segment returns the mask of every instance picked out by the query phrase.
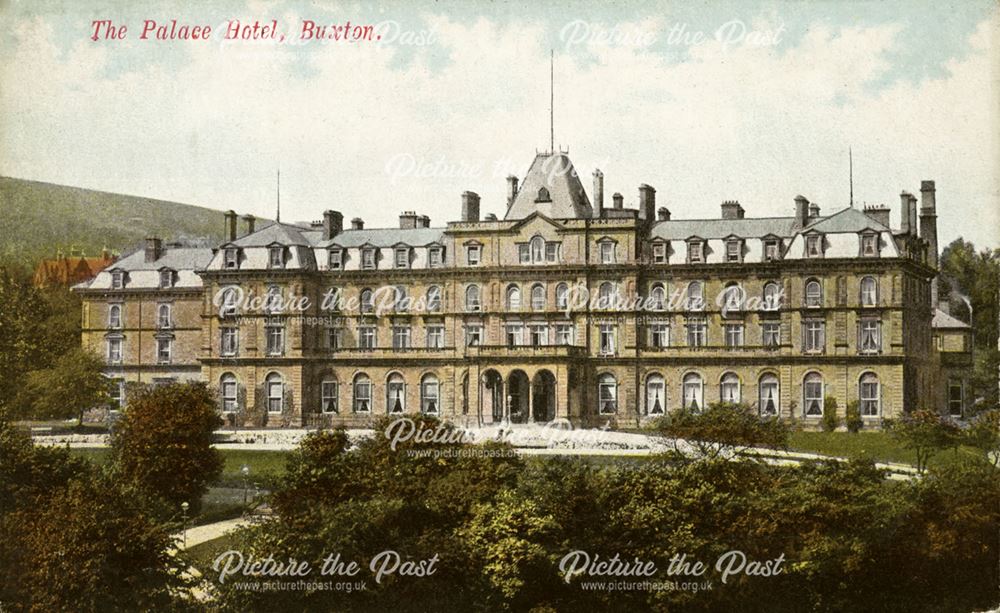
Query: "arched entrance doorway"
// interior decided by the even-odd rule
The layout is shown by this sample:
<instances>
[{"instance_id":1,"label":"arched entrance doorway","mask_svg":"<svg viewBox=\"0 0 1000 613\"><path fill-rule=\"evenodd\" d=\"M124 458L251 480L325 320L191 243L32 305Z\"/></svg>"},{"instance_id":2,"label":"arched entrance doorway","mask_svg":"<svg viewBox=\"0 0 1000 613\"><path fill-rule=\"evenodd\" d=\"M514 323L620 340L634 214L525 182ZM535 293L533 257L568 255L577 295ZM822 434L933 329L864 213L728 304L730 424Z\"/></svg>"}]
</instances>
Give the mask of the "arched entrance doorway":
<instances>
[{"instance_id":1,"label":"arched entrance doorway","mask_svg":"<svg viewBox=\"0 0 1000 613\"><path fill-rule=\"evenodd\" d=\"M517 424L527 423L528 419L530 388L529 380L526 374L520 370L516 370L510 373L508 380L508 389L509 411L510 422Z\"/></svg>"},{"instance_id":2,"label":"arched entrance doorway","mask_svg":"<svg viewBox=\"0 0 1000 613\"><path fill-rule=\"evenodd\" d=\"M491 369L484 372L481 377L480 400L480 418L481 422L490 423L499 423L503 418L504 409L503 396L503 381L500 375L496 370Z\"/></svg>"},{"instance_id":3,"label":"arched entrance doorway","mask_svg":"<svg viewBox=\"0 0 1000 613\"><path fill-rule=\"evenodd\" d=\"M532 417L535 422L547 422L551 421L555 418L556 398L556 381L554 376L549 370L541 370L535 376L532 383Z\"/></svg>"}]
</instances>

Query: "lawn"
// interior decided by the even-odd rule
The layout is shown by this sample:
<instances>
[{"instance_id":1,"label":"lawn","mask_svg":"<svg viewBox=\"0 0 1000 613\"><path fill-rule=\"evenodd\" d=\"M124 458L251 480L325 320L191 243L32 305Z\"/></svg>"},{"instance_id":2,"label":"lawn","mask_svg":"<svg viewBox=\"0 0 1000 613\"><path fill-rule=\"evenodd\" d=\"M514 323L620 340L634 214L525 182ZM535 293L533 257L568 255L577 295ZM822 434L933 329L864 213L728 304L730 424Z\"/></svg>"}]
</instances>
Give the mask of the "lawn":
<instances>
[{"instance_id":1,"label":"lawn","mask_svg":"<svg viewBox=\"0 0 1000 613\"><path fill-rule=\"evenodd\" d=\"M857 433L837 432L794 432L790 434L788 450L851 458L856 457L870 457L878 461L911 464L916 464L916 454L911 450L906 449L885 432L880 431L862 432ZM973 448L963 446L956 449L941 452L931 458L929 463L931 467L966 461L982 454Z\"/></svg>"}]
</instances>

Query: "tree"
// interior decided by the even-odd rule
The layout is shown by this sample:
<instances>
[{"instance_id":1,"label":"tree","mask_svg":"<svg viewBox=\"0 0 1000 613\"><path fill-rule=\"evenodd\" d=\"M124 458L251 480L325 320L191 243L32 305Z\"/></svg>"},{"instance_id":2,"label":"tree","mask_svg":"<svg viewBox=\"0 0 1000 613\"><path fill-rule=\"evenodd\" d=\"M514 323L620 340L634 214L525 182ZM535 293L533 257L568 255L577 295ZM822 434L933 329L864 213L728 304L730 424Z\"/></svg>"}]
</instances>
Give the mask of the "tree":
<instances>
[{"instance_id":1,"label":"tree","mask_svg":"<svg viewBox=\"0 0 1000 613\"><path fill-rule=\"evenodd\" d=\"M822 427L825 432L834 432L837 428L839 424L839 418L837 414L838 403L835 397L831 396L827 396L824 400L824 404L822 422Z\"/></svg>"},{"instance_id":2,"label":"tree","mask_svg":"<svg viewBox=\"0 0 1000 613\"><path fill-rule=\"evenodd\" d=\"M959 446L961 438L961 430L953 422L933 411L924 409L905 415L897 421L886 420L886 424L892 437L901 443L905 448L913 450L916 455L916 468L920 474L926 470L929 459L942 450Z\"/></svg>"},{"instance_id":3,"label":"tree","mask_svg":"<svg viewBox=\"0 0 1000 613\"><path fill-rule=\"evenodd\" d=\"M862 429L864 424L863 419L860 413L859 403L857 400L853 400L848 403L845 412L845 426L850 433L857 433Z\"/></svg>"},{"instance_id":4,"label":"tree","mask_svg":"<svg viewBox=\"0 0 1000 613\"><path fill-rule=\"evenodd\" d=\"M109 400L110 380L102 374L104 363L99 357L79 347L74 347L58 358L53 366L28 373L18 399L18 408L21 416L36 419L63 419L74 417L78 418L78 425L82 426L84 412L88 409L106 404Z\"/></svg>"},{"instance_id":5,"label":"tree","mask_svg":"<svg viewBox=\"0 0 1000 613\"><path fill-rule=\"evenodd\" d=\"M111 437L112 460L114 468L123 479L137 484L173 505L173 509L185 501L197 510L208 483L220 476L223 464L220 453L212 447L213 432L221 423L215 396L203 382L193 382L150 387L134 392Z\"/></svg>"},{"instance_id":6,"label":"tree","mask_svg":"<svg viewBox=\"0 0 1000 613\"><path fill-rule=\"evenodd\" d=\"M964 442L970 446L980 450L988 461L995 466L1000 466L1000 410L994 410L981 413L976 416L964 436Z\"/></svg>"},{"instance_id":7,"label":"tree","mask_svg":"<svg viewBox=\"0 0 1000 613\"><path fill-rule=\"evenodd\" d=\"M747 404L713 403L703 410L694 410L683 407L672 412L668 418L658 421L655 426L661 434L692 444L701 456L710 458L739 452L750 447L786 448L788 439L788 426L776 417L761 417Z\"/></svg>"}]
</instances>

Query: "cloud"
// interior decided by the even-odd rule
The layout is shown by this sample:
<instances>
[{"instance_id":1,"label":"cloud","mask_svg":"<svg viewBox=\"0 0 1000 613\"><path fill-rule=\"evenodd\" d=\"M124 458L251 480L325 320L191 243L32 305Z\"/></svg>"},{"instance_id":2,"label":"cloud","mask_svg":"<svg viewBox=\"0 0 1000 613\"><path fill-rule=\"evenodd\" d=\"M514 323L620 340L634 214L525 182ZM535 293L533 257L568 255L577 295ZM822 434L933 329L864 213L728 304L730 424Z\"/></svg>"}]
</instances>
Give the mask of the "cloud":
<instances>
[{"instance_id":1,"label":"cloud","mask_svg":"<svg viewBox=\"0 0 1000 613\"><path fill-rule=\"evenodd\" d=\"M479 191L485 211L504 213L504 174L525 172L536 148L548 148L549 42L565 23L457 19L429 12L400 26L433 34L428 48L357 44L282 48L175 43L114 45L67 41L43 18L29 18L16 24L14 49L0 71L0 173L270 215L273 211L275 169L281 165L284 219L315 219L328 207L365 218L370 227L394 225L399 211L415 209L439 223L458 218L461 191ZM960 235L984 245L1000 246L1000 144L997 136L996 15L971 34L966 53L950 60L942 77L905 80L891 79L899 46L909 45L899 24L841 27L818 22L801 32L786 32L781 45L709 40L675 54L656 46L586 44L561 51L556 58L556 141L571 147L571 155L585 180L596 165L605 172L608 192L620 191L634 202L638 183L650 183L677 218L716 217L721 201L738 197L752 216L790 214L794 196L800 192L830 211L848 204L847 147L855 151L855 200L896 204L899 190L917 191L921 179L937 179L940 233L945 241ZM387 164L404 154L445 176L388 176ZM659 18L619 24L621 30L663 30L671 24ZM274 11L290 30L303 15L261 2L258 12ZM770 13L748 22L752 31L776 31L783 24Z\"/></svg>"}]
</instances>

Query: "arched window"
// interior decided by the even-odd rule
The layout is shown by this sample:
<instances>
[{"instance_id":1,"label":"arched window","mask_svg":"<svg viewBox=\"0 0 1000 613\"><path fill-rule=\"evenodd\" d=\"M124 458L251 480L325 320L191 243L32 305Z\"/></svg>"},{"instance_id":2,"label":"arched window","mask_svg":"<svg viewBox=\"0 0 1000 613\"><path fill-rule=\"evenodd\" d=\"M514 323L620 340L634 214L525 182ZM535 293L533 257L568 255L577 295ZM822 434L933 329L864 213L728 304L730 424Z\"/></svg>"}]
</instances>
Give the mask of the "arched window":
<instances>
[{"instance_id":1,"label":"arched window","mask_svg":"<svg viewBox=\"0 0 1000 613\"><path fill-rule=\"evenodd\" d=\"M263 308L264 312L269 313L281 313L283 305L282 302L281 288L276 285L269 285L266 291Z\"/></svg>"},{"instance_id":2,"label":"arched window","mask_svg":"<svg viewBox=\"0 0 1000 613\"><path fill-rule=\"evenodd\" d=\"M723 294L723 307L726 311L731 312L742 310L744 299L744 293L742 288L736 283L730 283L725 287Z\"/></svg>"},{"instance_id":3,"label":"arched window","mask_svg":"<svg viewBox=\"0 0 1000 613\"><path fill-rule=\"evenodd\" d=\"M364 313L372 312L374 310L373 293L371 289L366 288L362 290L360 297L360 310Z\"/></svg>"},{"instance_id":4,"label":"arched window","mask_svg":"<svg viewBox=\"0 0 1000 613\"><path fill-rule=\"evenodd\" d=\"M426 297L427 309L430 312L438 312L441 308L441 288L438 286L431 286L427 291Z\"/></svg>"},{"instance_id":5,"label":"arched window","mask_svg":"<svg viewBox=\"0 0 1000 613\"><path fill-rule=\"evenodd\" d=\"M771 281L766 283L765 284L763 290L763 305L766 310L776 310L780 308L781 296L781 290L780 286L777 282Z\"/></svg>"},{"instance_id":6,"label":"arched window","mask_svg":"<svg viewBox=\"0 0 1000 613\"><path fill-rule=\"evenodd\" d=\"M108 327L114 329L122 328L122 308L120 304L113 304L109 306L108 315Z\"/></svg>"},{"instance_id":7,"label":"arched window","mask_svg":"<svg viewBox=\"0 0 1000 613\"><path fill-rule=\"evenodd\" d=\"M665 410L666 401L665 392L665 382L663 376L658 374L650 374L646 380L646 413L649 415L663 415Z\"/></svg>"},{"instance_id":8,"label":"arched window","mask_svg":"<svg viewBox=\"0 0 1000 613\"><path fill-rule=\"evenodd\" d=\"M698 281L693 281L688 284L686 295L687 299L687 310L700 310L704 308L704 287L702 282Z\"/></svg>"},{"instance_id":9,"label":"arched window","mask_svg":"<svg viewBox=\"0 0 1000 613\"><path fill-rule=\"evenodd\" d=\"M271 373L265 379L265 383L267 399L267 409L269 413L282 413L284 406L284 388L281 376L277 373Z\"/></svg>"},{"instance_id":10,"label":"arched window","mask_svg":"<svg viewBox=\"0 0 1000 613\"><path fill-rule=\"evenodd\" d=\"M339 413L338 390L338 386L336 380L331 377L326 377L321 381L320 390L320 403L321 411L325 413Z\"/></svg>"},{"instance_id":11,"label":"arched window","mask_svg":"<svg viewBox=\"0 0 1000 613\"><path fill-rule=\"evenodd\" d=\"M664 310L665 306L665 290L663 285L659 283L655 283L650 291L651 305L651 309L658 311Z\"/></svg>"},{"instance_id":12,"label":"arched window","mask_svg":"<svg viewBox=\"0 0 1000 613\"><path fill-rule=\"evenodd\" d=\"M551 201L549 190L545 187L541 187L538 191L538 195L535 202L547 202Z\"/></svg>"},{"instance_id":13,"label":"arched window","mask_svg":"<svg viewBox=\"0 0 1000 613\"><path fill-rule=\"evenodd\" d=\"M171 308L169 304L162 304L158 306L158 311L157 324L159 328L171 328Z\"/></svg>"},{"instance_id":14,"label":"arched window","mask_svg":"<svg viewBox=\"0 0 1000 613\"><path fill-rule=\"evenodd\" d=\"M509 310L519 310L521 307L521 292L519 287L513 284L508 287L506 293L506 308Z\"/></svg>"},{"instance_id":15,"label":"arched window","mask_svg":"<svg viewBox=\"0 0 1000 613\"><path fill-rule=\"evenodd\" d=\"M439 382L437 377L432 374L426 374L421 381L421 412L425 414L435 415L439 413Z\"/></svg>"},{"instance_id":16,"label":"arched window","mask_svg":"<svg viewBox=\"0 0 1000 613\"><path fill-rule=\"evenodd\" d=\"M684 407L696 411L701 411L703 407L703 381L701 376L696 373L688 373L683 380L683 385Z\"/></svg>"},{"instance_id":17,"label":"arched window","mask_svg":"<svg viewBox=\"0 0 1000 613\"><path fill-rule=\"evenodd\" d=\"M372 382L366 373L359 373L354 377L353 388L353 411L356 413L369 413L371 409L372 393Z\"/></svg>"},{"instance_id":18,"label":"arched window","mask_svg":"<svg viewBox=\"0 0 1000 613\"><path fill-rule=\"evenodd\" d=\"M862 416L878 416L880 413L880 386L878 376L870 371L862 375L859 381L859 411Z\"/></svg>"},{"instance_id":19,"label":"arched window","mask_svg":"<svg viewBox=\"0 0 1000 613\"><path fill-rule=\"evenodd\" d=\"M739 377L735 373L727 372L722 377L720 381L720 397L722 402L727 403L737 404L741 402L741 394Z\"/></svg>"},{"instance_id":20,"label":"arched window","mask_svg":"<svg viewBox=\"0 0 1000 613\"><path fill-rule=\"evenodd\" d=\"M543 238L539 236L537 236L531 239L530 244L531 261L534 263L540 263L544 262L545 246L545 242Z\"/></svg>"},{"instance_id":21,"label":"arched window","mask_svg":"<svg viewBox=\"0 0 1000 613\"><path fill-rule=\"evenodd\" d=\"M222 401L222 411L229 413L234 412L238 410L238 383L236 377L231 373L224 373L220 379L220 390Z\"/></svg>"},{"instance_id":22,"label":"arched window","mask_svg":"<svg viewBox=\"0 0 1000 613\"><path fill-rule=\"evenodd\" d=\"M823 414L823 383L822 376L818 373L813 372L806 375L803 382L803 406L805 417L821 417Z\"/></svg>"},{"instance_id":23,"label":"arched window","mask_svg":"<svg viewBox=\"0 0 1000 613\"><path fill-rule=\"evenodd\" d=\"M871 276L866 276L861 280L860 291L861 304L864 306L874 306L877 304L878 296L878 287L877 280Z\"/></svg>"},{"instance_id":24,"label":"arched window","mask_svg":"<svg viewBox=\"0 0 1000 613\"><path fill-rule=\"evenodd\" d=\"M601 374L598 380L598 388L599 410L600 414L614 414L617 410L617 382L613 375L609 373Z\"/></svg>"},{"instance_id":25,"label":"arched window","mask_svg":"<svg viewBox=\"0 0 1000 613\"><path fill-rule=\"evenodd\" d=\"M224 290L222 298L222 302L220 312L223 317L233 316L237 313L238 297L238 292L236 288L230 287Z\"/></svg>"},{"instance_id":26,"label":"arched window","mask_svg":"<svg viewBox=\"0 0 1000 613\"><path fill-rule=\"evenodd\" d=\"M822 293L822 285L817 279L809 279L805 285L805 306L810 307L821 307L823 298Z\"/></svg>"},{"instance_id":27,"label":"arched window","mask_svg":"<svg viewBox=\"0 0 1000 613\"><path fill-rule=\"evenodd\" d=\"M466 311L477 311L481 310L480 287L476 285L470 285L466 288L465 299Z\"/></svg>"},{"instance_id":28,"label":"arched window","mask_svg":"<svg viewBox=\"0 0 1000 613\"><path fill-rule=\"evenodd\" d=\"M388 377L386 387L386 400L387 412L390 414L397 414L404 413L406 409L406 405L405 382L401 374L394 372Z\"/></svg>"},{"instance_id":29,"label":"arched window","mask_svg":"<svg viewBox=\"0 0 1000 613\"><path fill-rule=\"evenodd\" d=\"M394 311L403 312L408 310L407 290L405 286L399 285L394 287L393 302Z\"/></svg>"},{"instance_id":30,"label":"arched window","mask_svg":"<svg viewBox=\"0 0 1000 613\"><path fill-rule=\"evenodd\" d=\"M613 308L615 289L614 284L610 282L603 282L599 287L599 301L598 308L609 309Z\"/></svg>"},{"instance_id":31,"label":"arched window","mask_svg":"<svg viewBox=\"0 0 1000 613\"><path fill-rule=\"evenodd\" d=\"M563 283L559 283L556 288L556 305L557 309L564 310L568 308L569 292L567 284Z\"/></svg>"},{"instance_id":32,"label":"arched window","mask_svg":"<svg viewBox=\"0 0 1000 613\"><path fill-rule=\"evenodd\" d=\"M780 409L780 402L778 378L772 374L764 374L759 380L758 386L759 390L759 411L762 416L778 416Z\"/></svg>"},{"instance_id":33,"label":"arched window","mask_svg":"<svg viewBox=\"0 0 1000 613\"><path fill-rule=\"evenodd\" d=\"M531 308L536 311L545 309L545 289L543 285L539 284L535 284L531 290Z\"/></svg>"}]
</instances>

